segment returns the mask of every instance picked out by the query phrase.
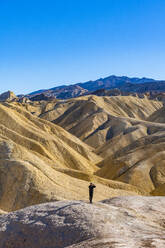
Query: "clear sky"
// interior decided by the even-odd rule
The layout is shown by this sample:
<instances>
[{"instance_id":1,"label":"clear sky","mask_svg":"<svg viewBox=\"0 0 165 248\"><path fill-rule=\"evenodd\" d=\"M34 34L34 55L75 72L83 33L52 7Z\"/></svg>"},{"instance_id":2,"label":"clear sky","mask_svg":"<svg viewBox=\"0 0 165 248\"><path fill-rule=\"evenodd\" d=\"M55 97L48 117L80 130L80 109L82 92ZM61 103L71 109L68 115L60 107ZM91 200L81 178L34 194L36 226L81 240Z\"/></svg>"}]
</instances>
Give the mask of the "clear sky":
<instances>
[{"instance_id":1,"label":"clear sky","mask_svg":"<svg viewBox=\"0 0 165 248\"><path fill-rule=\"evenodd\" d=\"M157 79L165 79L165 0L0 0L0 93L10 89L17 94L24 93L28 93L34 90L53 87L63 84L83 82L111 75L122 75L144 77L151 77Z\"/></svg>"}]
</instances>

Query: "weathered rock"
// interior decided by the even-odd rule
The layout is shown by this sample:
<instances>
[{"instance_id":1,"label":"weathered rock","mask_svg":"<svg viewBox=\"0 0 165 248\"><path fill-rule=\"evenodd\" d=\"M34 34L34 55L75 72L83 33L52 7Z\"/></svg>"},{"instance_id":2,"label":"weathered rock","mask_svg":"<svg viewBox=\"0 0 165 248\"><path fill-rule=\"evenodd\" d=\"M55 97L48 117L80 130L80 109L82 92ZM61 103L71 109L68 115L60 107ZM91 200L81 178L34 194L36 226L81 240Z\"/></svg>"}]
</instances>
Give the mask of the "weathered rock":
<instances>
[{"instance_id":1,"label":"weathered rock","mask_svg":"<svg viewBox=\"0 0 165 248\"><path fill-rule=\"evenodd\" d=\"M6 92L5 92L1 94L0 95L0 101L11 101L17 99L17 97L12 91L8 91Z\"/></svg>"},{"instance_id":2,"label":"weathered rock","mask_svg":"<svg viewBox=\"0 0 165 248\"><path fill-rule=\"evenodd\" d=\"M26 103L30 103L31 101L30 102L29 98L22 96L24 97L19 97L19 98L18 102L20 103L24 103L22 104Z\"/></svg>"},{"instance_id":3,"label":"weathered rock","mask_svg":"<svg viewBox=\"0 0 165 248\"><path fill-rule=\"evenodd\" d=\"M0 248L16 248L14 247L21 248L48 248L79 247L118 248L122 247L125 248L147 248L151 247L160 248L165 248L165 197L117 197L99 203L93 204L77 201L68 201L47 203L30 207L14 212L0 216Z\"/></svg>"}]
</instances>

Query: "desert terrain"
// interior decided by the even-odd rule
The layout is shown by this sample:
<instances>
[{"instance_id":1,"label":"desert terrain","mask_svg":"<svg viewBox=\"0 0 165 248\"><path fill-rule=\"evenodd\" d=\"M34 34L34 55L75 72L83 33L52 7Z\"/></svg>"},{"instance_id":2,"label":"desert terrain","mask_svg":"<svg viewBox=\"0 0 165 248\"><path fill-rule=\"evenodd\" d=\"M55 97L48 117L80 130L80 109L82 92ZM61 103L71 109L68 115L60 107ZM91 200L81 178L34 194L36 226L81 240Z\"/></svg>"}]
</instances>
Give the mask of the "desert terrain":
<instances>
[{"instance_id":1,"label":"desert terrain","mask_svg":"<svg viewBox=\"0 0 165 248\"><path fill-rule=\"evenodd\" d=\"M36 101L32 101L28 99L18 99L15 95L10 93L0 102L0 215L0 220L2 224L0 228L0 247L11 247L12 243L18 248L23 246L23 240L18 238L16 244L12 237L19 234L20 225L23 225L28 234L22 234L26 241L24 247L122 247L134 247L133 244L137 243L138 247L161 247L165 244L164 235L164 222L159 223L164 213L163 207L165 192L165 122L164 113L165 109L163 101L147 99L147 96L140 98L136 96L98 96L90 95L62 100L57 99ZM72 234L66 234L66 241L52 241L54 246L51 246L51 242L36 246L34 238L30 238L33 229L38 233L46 227L44 223L49 223L47 216L54 218L48 226L56 231L58 218L63 218L63 214L69 219L61 222L71 223ZM88 186L91 181L96 185L93 205L88 204ZM73 237L68 239L68 235L74 236L77 225L82 231L82 236L73 241ZM62 223L57 231L59 237L66 228ZM142 239L137 235L139 227L145 234ZM99 218L103 218L102 231L100 227L97 228ZM127 237L124 241L119 238L121 230ZM51 213L56 215L56 210L50 210L58 208L60 215L56 217L51 217ZM116 218L120 219L120 227L115 227ZM131 225L135 225L133 230L137 236L133 239ZM148 214L148 205L152 205L154 209ZM11 228L13 221L18 226L15 230ZM128 225L130 229L126 235L125 231ZM43 239L49 239L46 232ZM80 227L81 218L85 221ZM38 217L42 211L44 217ZM110 234L108 230L112 230L117 230ZM155 211L155 217L151 216L153 211ZM32 218L35 224L30 225ZM60 211L66 208L66 213ZM75 210L71 208L78 205ZM92 212L92 220L89 218ZM76 212L75 217L72 212ZM38 222L43 223L39 226Z\"/></svg>"}]
</instances>

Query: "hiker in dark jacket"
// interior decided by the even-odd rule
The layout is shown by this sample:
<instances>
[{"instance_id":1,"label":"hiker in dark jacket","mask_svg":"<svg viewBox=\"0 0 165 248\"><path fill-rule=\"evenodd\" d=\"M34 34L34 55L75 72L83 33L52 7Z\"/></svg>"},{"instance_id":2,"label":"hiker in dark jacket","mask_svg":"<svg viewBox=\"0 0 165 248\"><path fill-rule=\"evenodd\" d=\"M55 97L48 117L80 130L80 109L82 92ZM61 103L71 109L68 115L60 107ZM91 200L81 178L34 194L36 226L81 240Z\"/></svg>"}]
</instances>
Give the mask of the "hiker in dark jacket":
<instances>
[{"instance_id":1,"label":"hiker in dark jacket","mask_svg":"<svg viewBox=\"0 0 165 248\"><path fill-rule=\"evenodd\" d=\"M89 188L89 197L90 203L92 203L93 193L93 189L97 187L92 183L90 183Z\"/></svg>"}]
</instances>

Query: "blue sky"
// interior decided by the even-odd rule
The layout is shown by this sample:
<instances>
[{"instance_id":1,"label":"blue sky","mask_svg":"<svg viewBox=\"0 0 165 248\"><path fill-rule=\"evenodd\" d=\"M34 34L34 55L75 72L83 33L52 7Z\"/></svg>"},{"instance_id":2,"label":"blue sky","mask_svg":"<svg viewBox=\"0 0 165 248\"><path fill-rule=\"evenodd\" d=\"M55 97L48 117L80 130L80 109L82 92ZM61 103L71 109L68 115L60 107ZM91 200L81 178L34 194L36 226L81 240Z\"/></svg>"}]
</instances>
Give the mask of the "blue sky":
<instances>
[{"instance_id":1,"label":"blue sky","mask_svg":"<svg viewBox=\"0 0 165 248\"><path fill-rule=\"evenodd\" d=\"M17 94L30 92L38 89L55 87L57 85L82 82L107 76L111 74L144 77L151 77L157 79L165 79L165 0L32 0L0 0L0 93L10 89Z\"/></svg>"}]
</instances>

